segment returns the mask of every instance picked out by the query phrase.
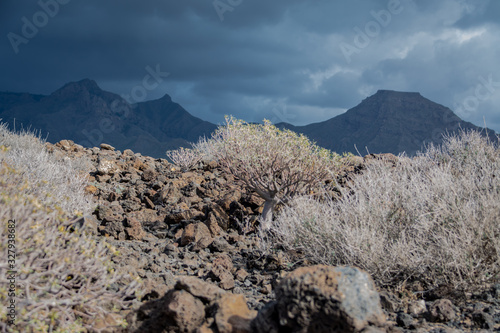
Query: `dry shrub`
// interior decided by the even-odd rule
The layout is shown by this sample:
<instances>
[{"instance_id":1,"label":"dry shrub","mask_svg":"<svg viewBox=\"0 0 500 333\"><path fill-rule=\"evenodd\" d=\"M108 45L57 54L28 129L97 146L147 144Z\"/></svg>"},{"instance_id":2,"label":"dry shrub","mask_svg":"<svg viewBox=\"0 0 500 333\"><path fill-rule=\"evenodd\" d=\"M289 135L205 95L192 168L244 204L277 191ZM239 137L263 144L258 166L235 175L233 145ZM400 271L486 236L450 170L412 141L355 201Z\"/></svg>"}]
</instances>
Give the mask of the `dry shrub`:
<instances>
[{"instance_id":1,"label":"dry shrub","mask_svg":"<svg viewBox=\"0 0 500 333\"><path fill-rule=\"evenodd\" d=\"M327 178L340 160L340 156L326 149L320 148L303 135L289 130L280 130L265 119L264 124L252 124L227 116L225 126L220 126L212 136L210 143L213 148L209 150L215 157L221 167L235 176L236 180L249 189L255 192L265 200L262 219L266 229L273 217L273 213L278 203L285 203L293 196L308 193L310 189Z\"/></svg>"},{"instance_id":2,"label":"dry shrub","mask_svg":"<svg viewBox=\"0 0 500 333\"><path fill-rule=\"evenodd\" d=\"M429 147L426 152L412 159L401 156L395 167L381 161L370 163L363 174L355 178L349 189L342 189L342 199L321 203L306 197L296 198L273 223L271 241L291 249L299 249L318 262L334 265L352 265L365 269L382 285L397 285L408 279L417 279L430 285L449 283L464 289L499 280L500 247L500 149L476 132L463 132L458 136L448 136L441 147Z\"/></svg>"},{"instance_id":3,"label":"dry shrub","mask_svg":"<svg viewBox=\"0 0 500 333\"><path fill-rule=\"evenodd\" d=\"M90 170L91 166L89 162L83 158L77 159L66 158L60 159L48 152L43 141L35 133L28 131L22 131L18 133L13 133L8 130L5 124L0 124L0 145L5 147L2 159L21 172L23 177L31 185L23 192L43 199L45 204L50 206L56 205L68 212L86 213L90 212L94 205L90 197L84 194L84 187L86 183L86 176Z\"/></svg>"},{"instance_id":4,"label":"dry shrub","mask_svg":"<svg viewBox=\"0 0 500 333\"><path fill-rule=\"evenodd\" d=\"M185 171L189 170L198 164L202 159L201 155L195 150L187 148L182 147L176 150L167 151L166 154L169 159L177 166L181 168L184 172Z\"/></svg>"},{"instance_id":5,"label":"dry shrub","mask_svg":"<svg viewBox=\"0 0 500 333\"><path fill-rule=\"evenodd\" d=\"M218 162L217 153L218 149L217 144L214 140L208 139L205 137L201 137L197 142L192 144L193 149L198 155L201 161L207 163L213 161Z\"/></svg>"},{"instance_id":6,"label":"dry shrub","mask_svg":"<svg viewBox=\"0 0 500 333\"><path fill-rule=\"evenodd\" d=\"M92 207L91 200L84 195L82 178L69 166L68 162L51 159L42 142L28 133L24 133L17 138L1 126L0 136L0 221L2 221L0 250L4 259L0 263L0 330L11 332L80 332L93 327L97 320L114 315L117 311L128 306L137 288L138 282L133 275L117 273L113 268L111 258L117 251L104 241L98 241L91 236L69 229L74 210L87 215ZM14 325L8 324L10 318L7 305L15 300L16 320ZM15 298L11 293L11 277L15 280ZM30 156L36 161L45 163L41 166L28 160ZM8 220L15 220L13 229ZM118 319L114 324L125 324Z\"/></svg>"}]
</instances>

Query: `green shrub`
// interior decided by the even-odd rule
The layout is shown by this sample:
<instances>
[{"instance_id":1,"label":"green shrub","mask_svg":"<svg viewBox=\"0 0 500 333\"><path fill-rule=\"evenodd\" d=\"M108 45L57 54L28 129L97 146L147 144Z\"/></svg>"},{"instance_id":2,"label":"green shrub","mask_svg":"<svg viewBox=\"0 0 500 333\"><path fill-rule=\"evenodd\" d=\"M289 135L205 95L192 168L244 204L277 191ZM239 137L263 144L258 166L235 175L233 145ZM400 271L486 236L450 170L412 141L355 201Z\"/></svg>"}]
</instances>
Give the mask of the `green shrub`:
<instances>
[{"instance_id":1,"label":"green shrub","mask_svg":"<svg viewBox=\"0 0 500 333\"><path fill-rule=\"evenodd\" d=\"M84 215L90 213L94 203L83 192L84 178L72 165L75 161L60 160L48 153L43 143L36 137L27 132L18 135L8 132L4 126L0 126L0 220L2 224L0 232L1 241L0 252L5 259L0 262L0 329L12 332L80 332L93 327L97 320L116 315L117 310L127 307L138 286L135 276L115 272L110 258L117 252L110 245L78 231L68 231L75 213ZM14 325L9 324L9 310L6 305L15 300L16 319ZM15 297L10 289L12 274L14 270ZM114 324L121 324L118 318Z\"/></svg>"},{"instance_id":2,"label":"green shrub","mask_svg":"<svg viewBox=\"0 0 500 333\"><path fill-rule=\"evenodd\" d=\"M499 281L500 260L500 149L476 132L464 132L457 136L446 137L441 147L429 147L426 152L412 159L401 156L395 167L381 161L376 161L368 165L363 174L355 177L350 187L342 189L342 199L321 203L306 197L296 198L272 224L272 243L303 251L315 261L333 265L354 265L367 270L380 285L397 285L408 279L415 279L431 285L446 283L465 288L477 287L487 282Z\"/></svg>"}]
</instances>

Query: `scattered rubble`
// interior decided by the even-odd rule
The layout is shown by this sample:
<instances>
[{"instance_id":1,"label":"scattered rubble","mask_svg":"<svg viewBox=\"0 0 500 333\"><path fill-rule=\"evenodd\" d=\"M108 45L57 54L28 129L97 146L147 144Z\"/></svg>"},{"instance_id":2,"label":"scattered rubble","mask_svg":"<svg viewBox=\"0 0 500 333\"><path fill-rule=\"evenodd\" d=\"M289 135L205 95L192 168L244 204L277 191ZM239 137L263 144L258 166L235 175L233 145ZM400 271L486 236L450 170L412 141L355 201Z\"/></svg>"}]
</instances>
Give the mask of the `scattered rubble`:
<instances>
[{"instance_id":1,"label":"scattered rubble","mask_svg":"<svg viewBox=\"0 0 500 333\"><path fill-rule=\"evenodd\" d=\"M374 332L455 332L471 330L500 331L500 284L475 294L457 295L452 289L409 293L396 290L376 290L374 283L366 273L354 267L313 266L299 253L274 252L268 253L259 248L259 240L255 232L264 201L255 194L236 186L233 177L221 171L215 162L201 163L191 170L184 172L164 159L156 159L126 150L121 152L104 143L98 148L86 149L65 139L54 145L46 144L55 155L87 158L92 164L86 191L94 197L97 207L93 215L82 218L74 225L98 237L105 237L121 254L113 259L117 269L137 272L144 282L143 292L136 309L126 315L128 328L117 328L113 332ZM351 157L335 182L344 187L374 159L395 163L398 158L391 154L373 155L363 157ZM331 182L331 194L335 195L336 189Z\"/></svg>"}]
</instances>

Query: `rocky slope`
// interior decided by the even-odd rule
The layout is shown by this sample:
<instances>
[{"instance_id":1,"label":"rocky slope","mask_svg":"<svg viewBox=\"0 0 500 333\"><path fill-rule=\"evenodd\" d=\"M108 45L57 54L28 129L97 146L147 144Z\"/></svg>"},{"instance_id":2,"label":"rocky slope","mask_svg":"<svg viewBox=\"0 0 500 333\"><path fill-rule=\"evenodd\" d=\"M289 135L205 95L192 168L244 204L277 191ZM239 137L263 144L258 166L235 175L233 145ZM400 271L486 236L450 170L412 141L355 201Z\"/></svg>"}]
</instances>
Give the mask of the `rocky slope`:
<instances>
[{"instance_id":1,"label":"rocky slope","mask_svg":"<svg viewBox=\"0 0 500 333\"><path fill-rule=\"evenodd\" d=\"M121 269L138 272L144 282L144 290L134 310L122 314L130 324L127 329L119 328L107 331L124 332L368 332L454 332L477 330L488 332L500 330L500 285L491 286L472 294L455 290L450 286L441 286L433 290L422 290L418 283L410 284L398 290L376 289L369 277L355 268L315 266L300 253L261 248L256 231L263 201L253 193L246 192L236 185L232 176L222 172L214 162L199 165L191 170L181 170L164 160L135 154L130 150L118 151L105 143L99 148L87 149L65 140L49 147L54 153L88 159L92 165L87 191L93 195L98 205L94 215L81 218L75 225L107 240L119 249L121 255L115 258L115 265ZM338 184L345 184L375 158L383 158L390 164L396 157L391 155L371 155L354 159L337 178ZM114 323L112 317L101 325Z\"/></svg>"}]
</instances>

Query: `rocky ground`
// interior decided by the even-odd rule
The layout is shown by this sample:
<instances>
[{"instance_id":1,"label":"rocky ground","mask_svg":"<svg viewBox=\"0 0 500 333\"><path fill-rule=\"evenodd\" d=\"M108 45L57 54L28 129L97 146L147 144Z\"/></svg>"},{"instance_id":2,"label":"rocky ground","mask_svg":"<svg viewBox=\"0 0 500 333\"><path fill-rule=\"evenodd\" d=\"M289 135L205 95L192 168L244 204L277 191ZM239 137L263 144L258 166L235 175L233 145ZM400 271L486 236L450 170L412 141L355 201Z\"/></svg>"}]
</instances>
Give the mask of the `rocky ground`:
<instances>
[{"instance_id":1,"label":"rocky ground","mask_svg":"<svg viewBox=\"0 0 500 333\"><path fill-rule=\"evenodd\" d=\"M77 222L97 237L106 237L122 254L116 258L116 266L138 273L145 283L141 298L133 311L124 314L130 324L128 328L114 331L139 332L345 332L353 331L374 332L421 332L500 331L500 284L486 287L476 293L464 293L446 285L426 291L417 282L395 290L377 289L366 274L353 268L316 266L299 253L292 253L279 249L261 249L256 231L263 200L237 186L232 176L221 171L215 162L202 164L191 170L182 170L165 160L142 156L129 150L121 152L104 143L100 148L86 149L65 140L49 147L54 153L88 159L92 165L87 191L93 195L99 206L93 214ZM371 159L384 158L390 163L397 157L390 155L371 155L355 158L338 177L337 182L343 184L360 172Z\"/></svg>"}]
</instances>

